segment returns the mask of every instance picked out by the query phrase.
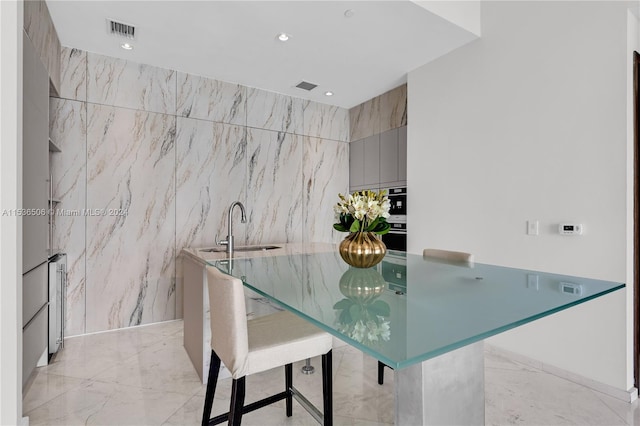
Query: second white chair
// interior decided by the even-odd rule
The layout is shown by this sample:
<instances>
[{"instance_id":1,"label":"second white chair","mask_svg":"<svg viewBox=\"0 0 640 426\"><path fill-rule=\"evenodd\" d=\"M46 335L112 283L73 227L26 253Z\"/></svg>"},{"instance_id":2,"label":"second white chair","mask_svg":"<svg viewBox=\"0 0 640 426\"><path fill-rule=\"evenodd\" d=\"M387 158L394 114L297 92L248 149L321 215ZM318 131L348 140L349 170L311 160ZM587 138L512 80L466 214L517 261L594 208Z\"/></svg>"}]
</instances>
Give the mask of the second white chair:
<instances>
[{"instance_id":1,"label":"second white chair","mask_svg":"<svg viewBox=\"0 0 640 426\"><path fill-rule=\"evenodd\" d=\"M237 278L224 274L214 267L208 265L207 272L210 308L211 336L211 360L202 421L202 425L215 425L228 420L229 425L240 425L242 415L284 399L286 400L286 417L292 416L292 400L294 396L314 417L325 425L332 425L332 336L287 311L284 311L247 321L244 291L242 282ZM323 410L322 414L314 407L292 386L292 363L322 354ZM244 406L245 386L245 376L268 370L280 366L285 366L285 391ZM229 370L232 377L232 393L229 412L210 419L221 361Z\"/></svg>"}]
</instances>

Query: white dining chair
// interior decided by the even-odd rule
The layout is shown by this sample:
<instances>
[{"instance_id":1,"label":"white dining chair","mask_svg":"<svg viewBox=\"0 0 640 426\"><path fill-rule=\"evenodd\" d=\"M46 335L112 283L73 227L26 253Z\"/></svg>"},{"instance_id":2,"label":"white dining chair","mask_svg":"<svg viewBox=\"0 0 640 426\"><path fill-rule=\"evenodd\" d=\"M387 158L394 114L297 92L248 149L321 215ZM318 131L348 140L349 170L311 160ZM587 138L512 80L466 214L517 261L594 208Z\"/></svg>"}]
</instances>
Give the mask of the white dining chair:
<instances>
[{"instance_id":1,"label":"white dining chair","mask_svg":"<svg viewBox=\"0 0 640 426\"><path fill-rule=\"evenodd\" d=\"M441 260L453 263L468 264L472 264L474 261L474 255L470 253L437 249L423 249L423 258L430 259Z\"/></svg>"},{"instance_id":2,"label":"white dining chair","mask_svg":"<svg viewBox=\"0 0 640 426\"><path fill-rule=\"evenodd\" d=\"M443 261L448 263L457 264L461 266L472 267L474 260L474 255L470 253L455 251L428 248L423 250L423 258L430 260ZM378 360L378 385L384 385L384 367L391 368L382 362Z\"/></svg>"},{"instance_id":3,"label":"white dining chair","mask_svg":"<svg viewBox=\"0 0 640 426\"><path fill-rule=\"evenodd\" d=\"M287 417L292 417L292 401L295 397L319 421L326 425L332 425L332 336L286 310L247 321L245 299L242 282L238 279L220 272L217 268L208 265L207 274L210 308L211 338L211 358L203 414L202 425L213 425L228 421L229 425L240 425L242 415L284 399ZM322 354L323 409L322 413L308 402L292 385L292 363ZM245 376L268 370L280 366L285 366L285 390L244 407L245 385ZM232 392L229 412L210 418L221 361L228 368L232 377Z\"/></svg>"}]
</instances>

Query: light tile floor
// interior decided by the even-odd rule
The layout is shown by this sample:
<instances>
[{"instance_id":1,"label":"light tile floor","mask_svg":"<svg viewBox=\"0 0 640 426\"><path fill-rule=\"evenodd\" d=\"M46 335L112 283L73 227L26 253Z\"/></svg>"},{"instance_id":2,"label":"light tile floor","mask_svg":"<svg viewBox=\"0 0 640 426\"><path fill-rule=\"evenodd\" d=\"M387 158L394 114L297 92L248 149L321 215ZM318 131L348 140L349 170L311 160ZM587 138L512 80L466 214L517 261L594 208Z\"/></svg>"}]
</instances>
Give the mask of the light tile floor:
<instances>
[{"instance_id":1,"label":"light tile floor","mask_svg":"<svg viewBox=\"0 0 640 426\"><path fill-rule=\"evenodd\" d=\"M182 346L182 321L164 323L66 339L64 350L56 356L50 365L38 369L24 397L24 412L32 425L194 425L200 424L205 388L200 382ZM485 353L486 425L640 425L640 410L637 402L628 404L560 378L491 353ZM348 346L335 348L333 359L334 385L334 424L339 425L384 425L393 423L393 374L387 369L383 387L377 384L377 365L375 360ZM315 420L294 402L294 417L285 418L284 403L280 402L243 416L243 425L316 425ZM247 377L247 403L280 391L285 382L282 368ZM321 374L306 375L300 374L300 363L294 367L294 385L315 404L321 407ZM227 411L230 392L230 378L219 382L214 403L214 415ZM311 361L319 370L320 358Z\"/></svg>"}]
</instances>

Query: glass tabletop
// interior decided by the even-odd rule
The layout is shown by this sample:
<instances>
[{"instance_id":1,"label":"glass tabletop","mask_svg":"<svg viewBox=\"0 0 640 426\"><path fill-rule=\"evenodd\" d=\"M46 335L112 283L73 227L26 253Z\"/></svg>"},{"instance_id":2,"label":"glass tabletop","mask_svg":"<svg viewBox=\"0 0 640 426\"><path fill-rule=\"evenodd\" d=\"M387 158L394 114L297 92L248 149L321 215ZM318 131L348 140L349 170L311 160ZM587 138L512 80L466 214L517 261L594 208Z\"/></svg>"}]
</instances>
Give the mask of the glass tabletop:
<instances>
[{"instance_id":1,"label":"glass tabletop","mask_svg":"<svg viewBox=\"0 0 640 426\"><path fill-rule=\"evenodd\" d=\"M403 368L565 309L624 287L621 283L481 264L457 264L428 260L418 255L390 251L379 265L368 269L352 268L344 262L337 252L234 259L208 262L224 272L240 279L251 289L394 368Z\"/></svg>"}]
</instances>

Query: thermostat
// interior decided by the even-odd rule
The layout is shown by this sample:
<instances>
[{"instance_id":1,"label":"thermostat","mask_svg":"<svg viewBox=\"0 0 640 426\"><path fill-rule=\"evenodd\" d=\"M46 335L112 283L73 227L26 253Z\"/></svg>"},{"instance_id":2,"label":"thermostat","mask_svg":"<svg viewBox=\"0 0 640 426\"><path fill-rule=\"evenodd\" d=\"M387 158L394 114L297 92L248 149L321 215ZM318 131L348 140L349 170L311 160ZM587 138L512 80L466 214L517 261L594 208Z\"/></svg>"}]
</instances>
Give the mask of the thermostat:
<instances>
[{"instance_id":1,"label":"thermostat","mask_svg":"<svg viewBox=\"0 0 640 426\"><path fill-rule=\"evenodd\" d=\"M582 294L582 286L579 284L572 283L566 282L560 282L560 290L562 293L577 296L581 296Z\"/></svg>"},{"instance_id":2,"label":"thermostat","mask_svg":"<svg viewBox=\"0 0 640 426\"><path fill-rule=\"evenodd\" d=\"M580 224L563 223L559 225L559 233L562 235L581 235L583 231L583 225L581 224Z\"/></svg>"}]
</instances>

